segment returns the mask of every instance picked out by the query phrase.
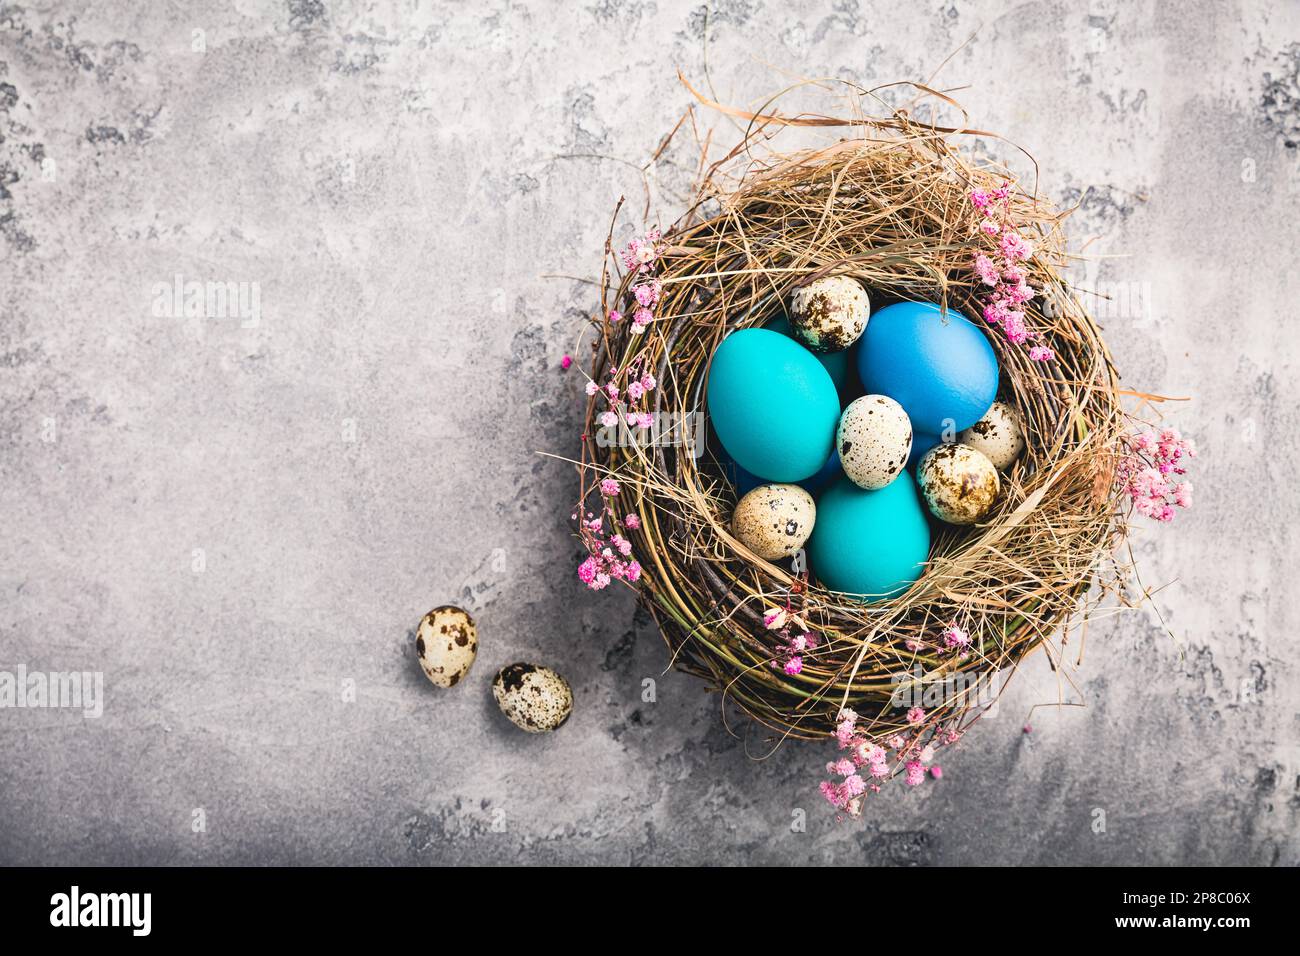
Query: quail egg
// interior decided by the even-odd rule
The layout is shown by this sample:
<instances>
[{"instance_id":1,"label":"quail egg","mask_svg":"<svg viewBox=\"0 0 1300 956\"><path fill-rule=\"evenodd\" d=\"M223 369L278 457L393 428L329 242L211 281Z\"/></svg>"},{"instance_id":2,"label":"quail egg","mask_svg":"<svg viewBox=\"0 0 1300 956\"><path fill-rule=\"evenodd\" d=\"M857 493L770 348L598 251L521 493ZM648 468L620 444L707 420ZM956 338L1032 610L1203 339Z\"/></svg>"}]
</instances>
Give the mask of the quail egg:
<instances>
[{"instance_id":1,"label":"quail egg","mask_svg":"<svg viewBox=\"0 0 1300 956\"><path fill-rule=\"evenodd\" d=\"M958 441L984 453L999 471L1007 471L1025 451L1026 441L1022 416L1015 407L1000 401L995 401L981 419L958 435Z\"/></svg>"},{"instance_id":2,"label":"quail egg","mask_svg":"<svg viewBox=\"0 0 1300 956\"><path fill-rule=\"evenodd\" d=\"M967 445L956 443L941 443L922 456L917 469L917 482L930 511L940 520L957 525L975 524L994 507L1000 488L997 469L985 454Z\"/></svg>"},{"instance_id":3,"label":"quail egg","mask_svg":"<svg viewBox=\"0 0 1300 956\"><path fill-rule=\"evenodd\" d=\"M758 556L767 560L775 560L790 557L806 544L814 526L816 515L816 508L813 497L800 486L789 484L768 484L757 487L741 498L733 514L732 527L736 537Z\"/></svg>"},{"instance_id":4,"label":"quail egg","mask_svg":"<svg viewBox=\"0 0 1300 956\"><path fill-rule=\"evenodd\" d=\"M540 665L518 662L505 666L497 673L492 686L493 695L502 712L517 726L529 733L542 733L556 730L567 721L572 711L573 697L569 684L555 671Z\"/></svg>"},{"instance_id":5,"label":"quail egg","mask_svg":"<svg viewBox=\"0 0 1300 956\"><path fill-rule=\"evenodd\" d=\"M867 395L856 399L844 410L837 429L836 444L844 473L859 487L869 490L876 490L889 484L902 472L909 458L913 437L912 425L902 406L891 398L881 395Z\"/></svg>"},{"instance_id":6,"label":"quail egg","mask_svg":"<svg viewBox=\"0 0 1300 956\"><path fill-rule=\"evenodd\" d=\"M417 655L422 669L430 681L441 687L452 687L464 677L474 662L477 649L477 636L475 622L465 610L453 606L442 606L432 610L425 615L418 628L416 642Z\"/></svg>"},{"instance_id":7,"label":"quail egg","mask_svg":"<svg viewBox=\"0 0 1300 956\"><path fill-rule=\"evenodd\" d=\"M812 351L821 353L840 352L850 347L865 331L870 313L870 302L867 292L857 280L846 276L825 276L795 290L791 297L789 313L790 322L797 339Z\"/></svg>"}]
</instances>

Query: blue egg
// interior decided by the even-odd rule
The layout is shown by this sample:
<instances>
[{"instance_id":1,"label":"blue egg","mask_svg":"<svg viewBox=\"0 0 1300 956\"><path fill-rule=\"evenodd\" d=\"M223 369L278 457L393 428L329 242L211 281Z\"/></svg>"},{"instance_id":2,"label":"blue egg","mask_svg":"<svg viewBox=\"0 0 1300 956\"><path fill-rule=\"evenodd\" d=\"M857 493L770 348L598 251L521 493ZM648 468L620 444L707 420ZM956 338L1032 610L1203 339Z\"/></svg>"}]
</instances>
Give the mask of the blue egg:
<instances>
[{"instance_id":1,"label":"blue egg","mask_svg":"<svg viewBox=\"0 0 1300 956\"><path fill-rule=\"evenodd\" d=\"M912 447L906 467L913 468L918 460L927 452L943 440L938 436L914 431Z\"/></svg>"},{"instance_id":2,"label":"blue egg","mask_svg":"<svg viewBox=\"0 0 1300 956\"><path fill-rule=\"evenodd\" d=\"M731 333L718 347L711 361L707 392L708 413L720 443L739 466L768 482L796 482L820 472L830 455L840 411L839 397L829 374L810 352L793 340L770 330L751 328Z\"/></svg>"},{"instance_id":3,"label":"blue egg","mask_svg":"<svg viewBox=\"0 0 1300 956\"><path fill-rule=\"evenodd\" d=\"M822 469L816 474L797 483L801 487L810 494L816 496L821 490L835 479L843 474L841 462L838 449L834 449Z\"/></svg>"},{"instance_id":4,"label":"blue egg","mask_svg":"<svg viewBox=\"0 0 1300 956\"><path fill-rule=\"evenodd\" d=\"M930 548L930 530L914 481L909 474L903 474L880 490L863 490L846 477L829 487L818 500L816 522L807 546L810 565L817 578L828 589L853 595L866 603L902 594L923 572Z\"/></svg>"},{"instance_id":5,"label":"blue egg","mask_svg":"<svg viewBox=\"0 0 1300 956\"><path fill-rule=\"evenodd\" d=\"M858 368L863 386L868 394L883 394L898 401L908 414L916 431L934 435L943 434L946 429L961 431L978 421L992 405L998 388L998 367L992 346L978 327L952 309L944 314L936 304L907 302L891 305L873 314L859 343Z\"/></svg>"},{"instance_id":6,"label":"blue egg","mask_svg":"<svg viewBox=\"0 0 1300 956\"><path fill-rule=\"evenodd\" d=\"M856 364L856 342L849 348L840 352L822 353L811 353L824 367L833 381L841 399L841 403L845 405L861 393ZM799 343L787 318L783 316L779 316L766 323L765 328L779 333Z\"/></svg>"}]
</instances>

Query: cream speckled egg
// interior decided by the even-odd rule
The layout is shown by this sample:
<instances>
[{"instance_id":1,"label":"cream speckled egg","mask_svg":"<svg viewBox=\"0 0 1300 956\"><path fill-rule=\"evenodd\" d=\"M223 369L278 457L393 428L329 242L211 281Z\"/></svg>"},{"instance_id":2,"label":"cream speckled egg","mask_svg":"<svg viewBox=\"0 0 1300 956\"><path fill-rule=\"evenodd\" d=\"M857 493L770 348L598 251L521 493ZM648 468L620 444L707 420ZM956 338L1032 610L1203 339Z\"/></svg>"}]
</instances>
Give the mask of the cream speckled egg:
<instances>
[{"instance_id":1,"label":"cream speckled egg","mask_svg":"<svg viewBox=\"0 0 1300 956\"><path fill-rule=\"evenodd\" d=\"M742 497L735 509L732 524L735 536L756 554L767 560L775 560L792 556L806 544L814 526L816 515L816 507L812 496L800 486L789 484L767 484L755 488Z\"/></svg>"},{"instance_id":2,"label":"cream speckled egg","mask_svg":"<svg viewBox=\"0 0 1300 956\"><path fill-rule=\"evenodd\" d=\"M986 515L995 504L1001 486L997 470L987 456L970 446L958 443L941 443L925 454L917 465L917 481L923 497L932 513L941 520L956 525L974 524Z\"/></svg>"},{"instance_id":3,"label":"cream speckled egg","mask_svg":"<svg viewBox=\"0 0 1300 956\"><path fill-rule=\"evenodd\" d=\"M867 292L858 281L846 276L826 276L818 279L794 291L790 301L789 319L797 339L812 351L824 353L842 351L852 345L865 331L870 313L870 302Z\"/></svg>"},{"instance_id":4,"label":"cream speckled egg","mask_svg":"<svg viewBox=\"0 0 1300 956\"><path fill-rule=\"evenodd\" d=\"M477 649L477 636L475 623L467 612L455 606L442 606L429 611L422 620L417 631L416 648L421 668L430 681L441 687L452 687L464 677L474 662Z\"/></svg>"},{"instance_id":5,"label":"cream speckled egg","mask_svg":"<svg viewBox=\"0 0 1300 956\"><path fill-rule=\"evenodd\" d=\"M1024 452L1026 443L1023 420L1018 410L1012 406L996 400L980 420L958 435L958 441L984 453L999 471L1007 471Z\"/></svg>"},{"instance_id":6,"label":"cream speckled egg","mask_svg":"<svg viewBox=\"0 0 1300 956\"><path fill-rule=\"evenodd\" d=\"M520 662L505 666L497 673L492 686L493 695L502 712L517 726L530 733L543 733L558 729L567 721L572 711L573 697L570 686L558 673L544 666Z\"/></svg>"},{"instance_id":7,"label":"cream speckled egg","mask_svg":"<svg viewBox=\"0 0 1300 956\"><path fill-rule=\"evenodd\" d=\"M856 484L864 489L873 490L885 487L901 473L909 458L913 436L912 425L906 413L899 403L883 395L865 395L851 402L842 414L837 431L836 444L844 473Z\"/></svg>"}]
</instances>

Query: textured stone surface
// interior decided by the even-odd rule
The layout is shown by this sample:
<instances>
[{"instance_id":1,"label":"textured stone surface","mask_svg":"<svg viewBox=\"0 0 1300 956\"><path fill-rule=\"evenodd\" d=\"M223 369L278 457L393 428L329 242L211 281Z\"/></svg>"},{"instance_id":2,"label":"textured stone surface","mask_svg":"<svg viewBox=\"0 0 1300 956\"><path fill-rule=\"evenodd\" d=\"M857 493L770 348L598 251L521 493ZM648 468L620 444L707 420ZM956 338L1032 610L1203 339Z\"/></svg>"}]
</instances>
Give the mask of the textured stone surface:
<instances>
[{"instance_id":1,"label":"textured stone surface","mask_svg":"<svg viewBox=\"0 0 1300 956\"><path fill-rule=\"evenodd\" d=\"M590 3L115 3L32 2L0 8L0 669L103 671L106 705L98 721L67 710L0 710L0 862L394 862L1300 863L1300 731L1295 608L1297 199L1300 194L1300 7L1265 3L785 3L600 0ZM1173 413L1200 445L1195 510L1134 543L1176 641L1148 611L1093 622L1074 690L1035 657L990 720L945 758L945 779L875 801L864 824L836 826L813 789L829 749L790 744L769 760L761 737L723 729L716 697L665 668L665 650L624 593L581 594L567 527L573 473L536 452L575 453L577 380L557 368L592 300L577 277L594 270L614 199L631 197L620 237L641 225L641 165L688 104L676 67L729 102L751 102L803 74L870 84L927 76L978 29L940 73L981 127L998 129L1038 157L1045 193L1078 206L1071 233L1101 257L1080 278L1123 294L1102 309L1114 354L1132 387L1196 398ZM554 665L574 686L574 718L558 733L532 738L509 725L490 698L490 675L514 659ZM459 687L439 692L419 672L412 643L421 615L443 602L470 606L480 627L479 664ZM157 315L154 285L184 279L257 284L260 321ZM652 170L651 207L670 221L696 158L686 137ZM727 143L736 133L728 120L699 115Z\"/></svg>"}]
</instances>

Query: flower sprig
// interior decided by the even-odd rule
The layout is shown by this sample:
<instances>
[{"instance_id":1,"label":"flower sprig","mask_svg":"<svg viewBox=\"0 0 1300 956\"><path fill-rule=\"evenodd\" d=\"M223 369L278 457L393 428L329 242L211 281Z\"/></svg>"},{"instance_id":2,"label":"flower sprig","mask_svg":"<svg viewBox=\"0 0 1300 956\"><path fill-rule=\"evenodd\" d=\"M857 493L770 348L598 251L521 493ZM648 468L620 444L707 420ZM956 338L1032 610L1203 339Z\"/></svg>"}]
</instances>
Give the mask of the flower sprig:
<instances>
[{"instance_id":1,"label":"flower sprig","mask_svg":"<svg viewBox=\"0 0 1300 956\"><path fill-rule=\"evenodd\" d=\"M1127 496L1138 513L1161 522L1171 522L1175 515L1175 508L1191 508L1193 483L1177 478L1187 473L1186 462L1197 454L1193 441L1183 438L1175 428L1164 428L1158 432L1148 430L1124 437L1121 457L1116 468L1116 482L1122 495Z\"/></svg>"},{"instance_id":2,"label":"flower sprig","mask_svg":"<svg viewBox=\"0 0 1300 956\"><path fill-rule=\"evenodd\" d=\"M826 772L834 779L821 781L818 791L840 812L856 818L862 814L864 796L880 792L882 782L901 773L907 786L919 786L928 774L936 780L943 776L942 768L934 762L938 748L956 742L962 734L956 729L937 728L926 743L921 744L926 715L921 707L912 707L907 714L908 725L918 728L912 737L897 732L881 740L874 740L861 724L861 717L851 709L845 708L838 713L835 737L839 749L848 755L826 764Z\"/></svg>"},{"instance_id":3,"label":"flower sprig","mask_svg":"<svg viewBox=\"0 0 1300 956\"><path fill-rule=\"evenodd\" d=\"M606 477L599 482L600 510L588 509L583 501L570 517L579 523L578 537L588 553L576 570L579 580L591 590L602 590L616 579L635 584L641 577L643 567L632 556L632 543L623 533L641 528L641 518L635 511L620 515L615 506L621 486L615 477ZM605 410L596 414L596 421L604 428L616 428L623 424L646 432L654 426L654 415L649 409L649 394L659 385L650 370L644 350L634 355L622 368L611 364L604 380L589 379L585 387L586 397L603 399ZM620 253L623 265L638 278L630 290L634 304L631 332L641 335L655 318L653 310L662 297L662 282L653 274L661 253L662 235L654 228L643 237L632 239ZM616 309L610 309L604 318L612 325L621 322L624 316Z\"/></svg>"},{"instance_id":4,"label":"flower sprig","mask_svg":"<svg viewBox=\"0 0 1300 956\"><path fill-rule=\"evenodd\" d=\"M1024 264L1034 253L1033 245L1021 236L1010 215L1011 184L1004 183L993 190L974 189L968 194L971 203L980 214L979 233L986 238L987 251L977 252L973 258L972 269L979 282L987 289L982 310L985 321L1001 330L1011 343L1019 345L1038 338L1040 333L1031 330L1026 323L1025 307L1038 292L1027 281ZM1053 349L1037 343L1029 348L1029 357L1036 361L1048 361L1055 357Z\"/></svg>"}]
</instances>

